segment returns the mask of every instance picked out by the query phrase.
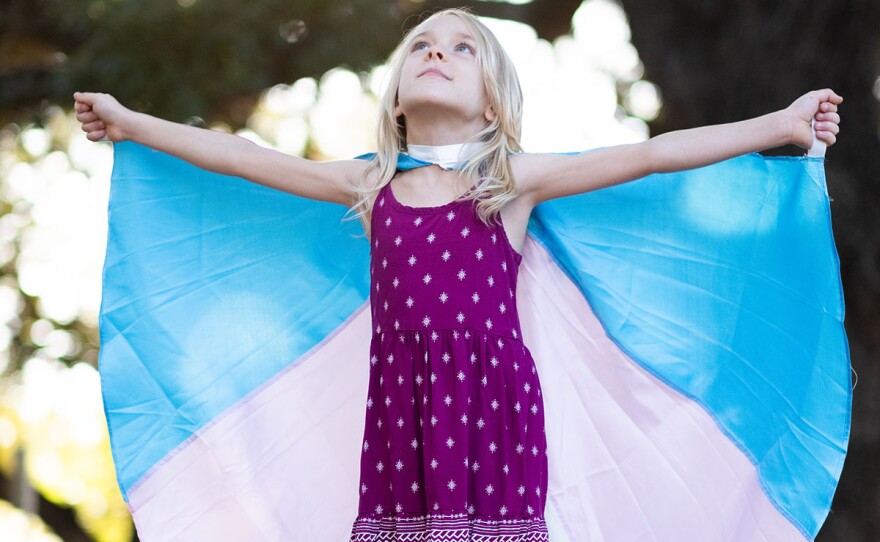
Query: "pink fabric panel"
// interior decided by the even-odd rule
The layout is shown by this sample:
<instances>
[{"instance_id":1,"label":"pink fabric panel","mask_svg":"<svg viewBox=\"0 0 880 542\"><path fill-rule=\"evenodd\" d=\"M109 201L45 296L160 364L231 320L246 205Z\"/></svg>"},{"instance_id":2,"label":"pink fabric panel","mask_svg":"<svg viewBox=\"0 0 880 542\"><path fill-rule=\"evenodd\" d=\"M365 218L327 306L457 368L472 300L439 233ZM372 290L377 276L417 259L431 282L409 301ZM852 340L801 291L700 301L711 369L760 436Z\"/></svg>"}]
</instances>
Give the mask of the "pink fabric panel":
<instances>
[{"instance_id":1,"label":"pink fabric panel","mask_svg":"<svg viewBox=\"0 0 880 542\"><path fill-rule=\"evenodd\" d=\"M553 542L718 541L804 541L804 536L770 503L760 485L752 462L721 432L704 409L661 382L623 354L607 336L581 293L538 242L528 238L517 290L524 339L536 360L544 394L549 456L548 524Z\"/></svg>"},{"instance_id":2,"label":"pink fabric panel","mask_svg":"<svg viewBox=\"0 0 880 542\"><path fill-rule=\"evenodd\" d=\"M129 501L141 539L147 542L172 540L213 541L347 541L357 510L359 461L368 378L368 345L363 338L370 336L370 313L366 304L292 370L288 370L246 398L177 449L130 491ZM284 513L278 512L278 503L283 503Z\"/></svg>"}]
</instances>

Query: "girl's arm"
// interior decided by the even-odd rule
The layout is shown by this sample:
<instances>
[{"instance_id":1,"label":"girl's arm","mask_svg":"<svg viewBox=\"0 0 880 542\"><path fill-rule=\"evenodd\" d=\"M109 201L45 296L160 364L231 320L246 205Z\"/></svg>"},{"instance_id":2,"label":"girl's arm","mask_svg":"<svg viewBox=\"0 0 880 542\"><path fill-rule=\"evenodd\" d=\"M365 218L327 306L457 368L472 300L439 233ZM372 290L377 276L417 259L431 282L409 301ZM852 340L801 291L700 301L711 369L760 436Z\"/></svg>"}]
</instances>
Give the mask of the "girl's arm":
<instances>
[{"instance_id":1,"label":"girl's arm","mask_svg":"<svg viewBox=\"0 0 880 542\"><path fill-rule=\"evenodd\" d=\"M338 203L350 207L354 202L351 187L360 181L367 165L367 161L355 160L320 162L307 160L260 146L242 137L222 132L171 122L125 108L110 94L76 92L74 96L76 116L91 141L106 139L115 142L130 140L177 157L209 171L243 178L267 186L307 198Z\"/></svg>"},{"instance_id":2,"label":"girl's arm","mask_svg":"<svg viewBox=\"0 0 880 542\"><path fill-rule=\"evenodd\" d=\"M603 148L575 155L559 155L541 154L516 156L513 162L513 171L520 197L534 205L547 200L585 192L637 179L653 173L677 171L696 168L737 156L789 144L795 144L806 149L812 146L813 132L809 122L815 117L816 136L830 146L835 143L839 130L837 108L842 98L829 89L807 93L786 109L744 121L665 133L640 143Z\"/></svg>"}]
</instances>

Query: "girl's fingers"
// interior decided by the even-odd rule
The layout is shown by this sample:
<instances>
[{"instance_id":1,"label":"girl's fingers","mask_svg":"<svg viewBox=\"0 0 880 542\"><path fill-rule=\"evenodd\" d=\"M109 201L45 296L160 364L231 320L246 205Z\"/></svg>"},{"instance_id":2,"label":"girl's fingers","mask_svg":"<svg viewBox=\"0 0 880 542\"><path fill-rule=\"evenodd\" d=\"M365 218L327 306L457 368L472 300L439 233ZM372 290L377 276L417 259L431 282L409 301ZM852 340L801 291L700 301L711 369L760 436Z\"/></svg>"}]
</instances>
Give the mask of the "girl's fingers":
<instances>
[{"instance_id":1,"label":"girl's fingers","mask_svg":"<svg viewBox=\"0 0 880 542\"><path fill-rule=\"evenodd\" d=\"M95 93L74 92L74 99L78 101L82 101L88 105L90 105L94 100Z\"/></svg>"},{"instance_id":2,"label":"girl's fingers","mask_svg":"<svg viewBox=\"0 0 880 542\"><path fill-rule=\"evenodd\" d=\"M836 124L832 123L824 122L820 122L815 125L817 131L829 132L835 134L839 133L839 128Z\"/></svg>"},{"instance_id":3,"label":"girl's fingers","mask_svg":"<svg viewBox=\"0 0 880 542\"><path fill-rule=\"evenodd\" d=\"M88 122L92 122L98 119L97 115L93 112L89 111L90 112L78 113L75 118L80 122L84 123Z\"/></svg>"},{"instance_id":4,"label":"girl's fingers","mask_svg":"<svg viewBox=\"0 0 880 542\"><path fill-rule=\"evenodd\" d=\"M82 126L82 130L90 133L98 130L102 131L106 129L106 127L103 122L97 121L93 122L85 123Z\"/></svg>"},{"instance_id":5,"label":"girl's fingers","mask_svg":"<svg viewBox=\"0 0 880 542\"><path fill-rule=\"evenodd\" d=\"M816 137L821 140L825 142L828 146L833 145L836 141L836 137L833 133L826 131L820 131L816 133Z\"/></svg>"},{"instance_id":6,"label":"girl's fingers","mask_svg":"<svg viewBox=\"0 0 880 542\"><path fill-rule=\"evenodd\" d=\"M101 93L90 93L76 92L73 97L75 101L74 106L76 119L81 123L81 128L86 134L87 139L94 142L103 141L110 141L107 132L107 124L93 111L93 105Z\"/></svg>"},{"instance_id":7,"label":"girl's fingers","mask_svg":"<svg viewBox=\"0 0 880 542\"><path fill-rule=\"evenodd\" d=\"M840 118L838 114L832 112L830 113L817 113L815 117L817 121L826 121L836 123L840 123Z\"/></svg>"},{"instance_id":8,"label":"girl's fingers","mask_svg":"<svg viewBox=\"0 0 880 542\"><path fill-rule=\"evenodd\" d=\"M843 100L843 98L830 89L826 88L818 91L815 91L814 94L820 101L825 102L831 102L835 104L840 104Z\"/></svg>"}]
</instances>

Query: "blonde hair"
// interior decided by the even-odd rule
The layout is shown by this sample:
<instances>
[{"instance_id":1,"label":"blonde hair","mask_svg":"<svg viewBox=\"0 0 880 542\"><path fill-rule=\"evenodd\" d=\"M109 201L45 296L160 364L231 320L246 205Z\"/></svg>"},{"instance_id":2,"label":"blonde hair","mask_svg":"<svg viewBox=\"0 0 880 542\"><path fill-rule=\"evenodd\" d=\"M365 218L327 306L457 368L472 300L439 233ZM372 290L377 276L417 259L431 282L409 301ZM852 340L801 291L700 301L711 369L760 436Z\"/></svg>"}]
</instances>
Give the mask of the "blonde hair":
<instances>
[{"instance_id":1,"label":"blonde hair","mask_svg":"<svg viewBox=\"0 0 880 542\"><path fill-rule=\"evenodd\" d=\"M406 150L406 126L395 114L403 65L413 39L427 23L442 16L453 15L459 18L473 37L477 46L476 61L480 69L488 102L496 116L469 141L479 143L471 155L462 158L468 163L459 173L471 181L474 188L463 197L478 201L477 209L480 219L485 223L497 220L497 215L504 206L516 197L516 188L510 166L510 153L521 152L522 91L513 63L492 32L473 14L462 9L447 9L435 13L410 30L405 36L390 57L386 88L380 102L377 151L366 171L364 179L375 178L379 179L371 185L367 182L355 188L355 204L348 210L361 219L365 231L369 232L369 218L379 191L390 182L396 173L398 152Z\"/></svg>"}]
</instances>

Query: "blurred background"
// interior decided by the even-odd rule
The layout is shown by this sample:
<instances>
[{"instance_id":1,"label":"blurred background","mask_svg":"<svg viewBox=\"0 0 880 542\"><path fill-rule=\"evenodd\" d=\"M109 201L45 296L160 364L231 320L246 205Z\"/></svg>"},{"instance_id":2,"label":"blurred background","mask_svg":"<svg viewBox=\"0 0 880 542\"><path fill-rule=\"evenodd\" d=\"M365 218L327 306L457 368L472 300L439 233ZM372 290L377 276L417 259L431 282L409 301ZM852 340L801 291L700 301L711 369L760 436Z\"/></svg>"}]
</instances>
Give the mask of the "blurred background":
<instances>
[{"instance_id":1,"label":"blurred background","mask_svg":"<svg viewBox=\"0 0 880 542\"><path fill-rule=\"evenodd\" d=\"M515 1L343 0L0 0L0 540L13 541L127 542L137 537L116 485L103 414L97 366L99 339L97 328L112 144L88 142L74 118L73 91L106 91L130 108L171 120L235 133L281 151L317 159L348 158L374 149L374 117L388 53L422 14L444 7L468 6L484 17L515 60L525 91L524 145L527 151L567 151L641 140L665 131L739 120L783 108L809 89L830 87L843 96L841 142L829 151L826 167L847 306L847 328L857 381L849 454L830 514L817 541L880 541L880 223L880 0L666 0L519 0ZM800 155L801 149L782 148L769 153Z\"/></svg>"}]
</instances>

